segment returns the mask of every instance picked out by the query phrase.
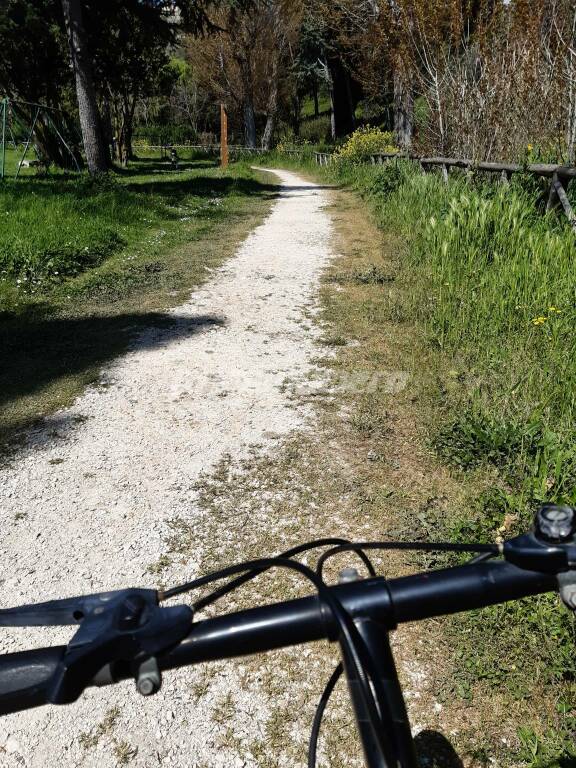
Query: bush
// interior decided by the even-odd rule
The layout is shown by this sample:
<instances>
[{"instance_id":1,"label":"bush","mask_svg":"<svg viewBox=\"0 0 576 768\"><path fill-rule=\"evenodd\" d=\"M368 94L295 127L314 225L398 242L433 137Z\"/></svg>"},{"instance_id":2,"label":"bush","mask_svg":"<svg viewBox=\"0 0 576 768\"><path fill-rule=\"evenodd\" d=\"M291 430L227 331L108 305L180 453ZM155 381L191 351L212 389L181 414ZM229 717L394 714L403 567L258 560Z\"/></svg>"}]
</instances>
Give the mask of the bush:
<instances>
[{"instance_id":1,"label":"bush","mask_svg":"<svg viewBox=\"0 0 576 768\"><path fill-rule=\"evenodd\" d=\"M397 152L398 150L394 143L394 137L392 132L387 131L367 125L356 130L336 152L336 159L341 162L358 163L366 161L373 154Z\"/></svg>"},{"instance_id":2,"label":"bush","mask_svg":"<svg viewBox=\"0 0 576 768\"><path fill-rule=\"evenodd\" d=\"M197 142L197 135L189 125L182 124L138 126L134 132L134 139L144 141L147 145L163 146L171 144L184 144Z\"/></svg>"},{"instance_id":3,"label":"bush","mask_svg":"<svg viewBox=\"0 0 576 768\"><path fill-rule=\"evenodd\" d=\"M305 142L315 145L323 145L331 142L331 127L330 116L320 116L320 117L308 120L302 122L300 128L300 139Z\"/></svg>"}]
</instances>

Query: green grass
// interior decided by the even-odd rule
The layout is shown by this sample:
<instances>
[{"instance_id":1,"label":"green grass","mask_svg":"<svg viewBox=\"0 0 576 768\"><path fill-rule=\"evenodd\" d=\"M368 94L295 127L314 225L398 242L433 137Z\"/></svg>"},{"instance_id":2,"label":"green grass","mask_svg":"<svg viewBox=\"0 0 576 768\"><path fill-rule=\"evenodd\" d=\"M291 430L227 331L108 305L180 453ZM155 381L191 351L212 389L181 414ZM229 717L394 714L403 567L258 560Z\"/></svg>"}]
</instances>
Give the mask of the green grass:
<instances>
[{"instance_id":1,"label":"green grass","mask_svg":"<svg viewBox=\"0 0 576 768\"><path fill-rule=\"evenodd\" d=\"M211 159L184 161L178 173L156 158L144 158L98 183L82 175L54 175L5 180L0 187L0 213L3 227L0 254L0 442L11 442L17 432L50 412L71 402L86 384L97 381L101 366L125 350L130 339L140 327L174 322L163 310L187 300L190 290L205 280L268 210L278 188L241 162L222 172Z\"/></svg>"},{"instance_id":2,"label":"green grass","mask_svg":"<svg viewBox=\"0 0 576 768\"><path fill-rule=\"evenodd\" d=\"M303 100L301 111L301 115L304 119L314 117L314 99L310 96ZM324 92L320 92L318 99L319 114L329 113L331 107L329 94Z\"/></svg>"},{"instance_id":3,"label":"green grass","mask_svg":"<svg viewBox=\"0 0 576 768\"><path fill-rule=\"evenodd\" d=\"M304 169L322 178L351 187L367 201L381 229L392 238L403 238L395 291L381 285L393 297L385 318L372 318L384 328L391 319L409 329L413 324L424 338L428 403L425 414L429 444L469 496L466 504L455 512L428 513L421 535L464 541L493 539L499 533L509 536L530 526L536 506L543 500L576 503L576 348L575 237L564 217L542 212L541 189L531 179L518 177L507 189L486 181L454 175L447 186L438 174L425 175L409 163L400 161L381 167L348 164L320 170L309 163ZM453 654L454 672L447 685L448 697L458 695L475 708L487 706L494 695L525 703L540 718L536 723L517 718L518 736L514 754L502 748L496 733L477 734L478 751L506 765L519 764L542 768L563 768L576 765L572 744L576 730L576 670L573 663L576 634L574 617L563 610L556 597L548 596L457 617L445 623Z\"/></svg>"}]
</instances>

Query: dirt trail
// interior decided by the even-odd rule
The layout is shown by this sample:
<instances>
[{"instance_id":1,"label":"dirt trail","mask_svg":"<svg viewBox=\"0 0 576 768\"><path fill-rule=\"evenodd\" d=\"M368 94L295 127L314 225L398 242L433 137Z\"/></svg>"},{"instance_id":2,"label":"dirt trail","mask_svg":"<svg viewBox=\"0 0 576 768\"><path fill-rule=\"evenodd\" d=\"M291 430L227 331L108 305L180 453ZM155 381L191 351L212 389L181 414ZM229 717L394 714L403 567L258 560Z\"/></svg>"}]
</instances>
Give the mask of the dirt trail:
<instances>
[{"instance_id":1,"label":"dirt trail","mask_svg":"<svg viewBox=\"0 0 576 768\"><path fill-rule=\"evenodd\" d=\"M313 308L319 274L331 256L329 248L331 228L324 191L291 173L275 170L283 189L268 218L249 236L233 258L185 304L172 311L173 326L151 329L136 339L130 352L103 372L101 385L91 388L68 409L53 416L29 436L27 446L2 474L0 486L0 517L2 524L0 585L3 605L134 585L154 586L158 580L148 570L162 556L170 519L185 519L197 536L198 556L167 575L184 580L195 575L203 554L203 526L195 489L198 478L229 454L238 459L255 447L262 454L295 429L305 429L311 413L300 403L291 402L283 386L286 380L302 380L311 372L315 333L302 309ZM90 691L76 706L61 708L50 707L4 718L0 722L0 766L113 766L129 762L132 766L226 766L259 764L236 757L214 739L216 723L207 716L209 704L234 689L237 721L243 721L248 734L261 734L267 711L249 685L240 689L231 671L216 676L201 707L192 692L193 670L168 676L160 694L147 700L137 695L132 684ZM64 639L68 632L1 631L0 648L2 652Z\"/></svg>"}]
</instances>

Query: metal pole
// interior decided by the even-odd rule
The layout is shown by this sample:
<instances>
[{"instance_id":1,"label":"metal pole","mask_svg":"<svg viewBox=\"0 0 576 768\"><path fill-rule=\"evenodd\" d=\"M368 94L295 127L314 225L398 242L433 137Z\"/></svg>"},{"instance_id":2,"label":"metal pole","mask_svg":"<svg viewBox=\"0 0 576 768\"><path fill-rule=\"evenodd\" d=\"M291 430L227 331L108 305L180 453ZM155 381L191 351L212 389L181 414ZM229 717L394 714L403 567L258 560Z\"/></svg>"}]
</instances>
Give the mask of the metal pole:
<instances>
[{"instance_id":1,"label":"metal pole","mask_svg":"<svg viewBox=\"0 0 576 768\"><path fill-rule=\"evenodd\" d=\"M2 108L3 106L2 115L2 154L1 173L0 178L4 180L5 172L5 147L6 127L7 117L8 99L4 98L2 101Z\"/></svg>"},{"instance_id":2,"label":"metal pole","mask_svg":"<svg viewBox=\"0 0 576 768\"><path fill-rule=\"evenodd\" d=\"M226 108L222 102L220 106L221 122L221 142L220 140L221 148L221 168L224 169L228 167L228 134L227 115Z\"/></svg>"},{"instance_id":3,"label":"metal pole","mask_svg":"<svg viewBox=\"0 0 576 768\"><path fill-rule=\"evenodd\" d=\"M38 107L31 126L26 142L23 155L19 162L16 174L16 178L18 178L21 168L26 156L34 131L37 120L40 112L40 108Z\"/></svg>"},{"instance_id":4,"label":"metal pole","mask_svg":"<svg viewBox=\"0 0 576 768\"><path fill-rule=\"evenodd\" d=\"M54 130L64 146L68 151L74 162L77 170L80 173L81 169L75 155L69 146L66 142L52 119L49 114L45 114Z\"/></svg>"}]
</instances>

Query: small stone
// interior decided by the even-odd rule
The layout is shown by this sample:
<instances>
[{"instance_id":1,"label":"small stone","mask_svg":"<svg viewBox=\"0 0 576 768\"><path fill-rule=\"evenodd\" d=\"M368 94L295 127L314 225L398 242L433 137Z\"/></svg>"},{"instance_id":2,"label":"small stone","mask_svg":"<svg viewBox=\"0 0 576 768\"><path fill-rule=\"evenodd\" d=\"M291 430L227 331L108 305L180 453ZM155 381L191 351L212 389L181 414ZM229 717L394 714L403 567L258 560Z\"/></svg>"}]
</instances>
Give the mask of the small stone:
<instances>
[{"instance_id":1,"label":"small stone","mask_svg":"<svg viewBox=\"0 0 576 768\"><path fill-rule=\"evenodd\" d=\"M20 752L20 745L18 741L14 737L10 736L6 741L4 745L4 749L5 749L7 753L13 753Z\"/></svg>"}]
</instances>

